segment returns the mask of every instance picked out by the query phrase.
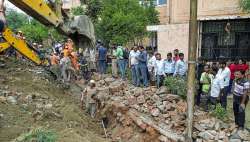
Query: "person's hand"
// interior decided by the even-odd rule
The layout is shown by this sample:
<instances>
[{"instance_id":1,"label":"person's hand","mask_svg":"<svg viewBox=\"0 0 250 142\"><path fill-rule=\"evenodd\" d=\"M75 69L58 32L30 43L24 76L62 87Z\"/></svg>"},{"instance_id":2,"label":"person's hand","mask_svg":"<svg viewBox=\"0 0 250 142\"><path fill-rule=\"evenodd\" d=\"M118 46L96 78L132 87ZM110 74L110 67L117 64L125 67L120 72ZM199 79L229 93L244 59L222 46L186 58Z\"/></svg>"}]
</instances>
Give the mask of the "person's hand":
<instances>
[{"instance_id":1,"label":"person's hand","mask_svg":"<svg viewBox=\"0 0 250 142\"><path fill-rule=\"evenodd\" d=\"M239 107L239 112L241 113L245 111L245 104L241 104Z\"/></svg>"}]
</instances>

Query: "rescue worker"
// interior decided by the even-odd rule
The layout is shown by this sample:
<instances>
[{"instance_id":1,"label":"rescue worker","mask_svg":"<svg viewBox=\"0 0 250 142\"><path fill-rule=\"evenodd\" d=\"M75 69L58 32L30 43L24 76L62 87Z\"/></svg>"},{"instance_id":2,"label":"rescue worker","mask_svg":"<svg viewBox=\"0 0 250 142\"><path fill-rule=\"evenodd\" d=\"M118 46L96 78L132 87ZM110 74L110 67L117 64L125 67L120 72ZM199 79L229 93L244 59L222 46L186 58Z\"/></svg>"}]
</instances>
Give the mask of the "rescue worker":
<instances>
[{"instance_id":1,"label":"rescue worker","mask_svg":"<svg viewBox=\"0 0 250 142\"><path fill-rule=\"evenodd\" d=\"M60 64L59 63L59 61L60 59L56 52L52 53L52 54L50 58L50 61L52 66Z\"/></svg>"},{"instance_id":2,"label":"rescue worker","mask_svg":"<svg viewBox=\"0 0 250 142\"><path fill-rule=\"evenodd\" d=\"M73 68L77 71L79 71L80 67L78 61L78 56L77 52L72 52L70 58L71 56L71 60Z\"/></svg>"},{"instance_id":3,"label":"rescue worker","mask_svg":"<svg viewBox=\"0 0 250 142\"><path fill-rule=\"evenodd\" d=\"M74 43L73 42L70 38L68 39L67 40L68 49L70 53L73 52L74 47Z\"/></svg>"},{"instance_id":4,"label":"rescue worker","mask_svg":"<svg viewBox=\"0 0 250 142\"><path fill-rule=\"evenodd\" d=\"M68 82L70 81L71 71L71 67L72 69L71 64L71 60L70 60L68 52L64 52L63 57L60 61L61 73L61 74L63 78L63 82Z\"/></svg>"},{"instance_id":5,"label":"rescue worker","mask_svg":"<svg viewBox=\"0 0 250 142\"><path fill-rule=\"evenodd\" d=\"M93 119L95 117L97 101L97 93L96 84L94 80L90 80L89 86L83 90L83 91L81 95L81 103L83 108L84 99L85 99L85 103L87 114L88 112Z\"/></svg>"}]
</instances>

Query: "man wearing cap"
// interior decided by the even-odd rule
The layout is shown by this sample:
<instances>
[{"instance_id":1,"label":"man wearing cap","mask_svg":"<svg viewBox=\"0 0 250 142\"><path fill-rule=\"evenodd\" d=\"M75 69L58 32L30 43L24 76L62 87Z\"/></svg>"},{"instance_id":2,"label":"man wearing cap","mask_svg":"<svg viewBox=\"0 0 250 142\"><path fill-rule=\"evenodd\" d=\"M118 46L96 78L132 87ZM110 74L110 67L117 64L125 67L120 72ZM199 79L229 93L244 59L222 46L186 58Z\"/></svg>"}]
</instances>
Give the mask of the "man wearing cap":
<instances>
[{"instance_id":1,"label":"man wearing cap","mask_svg":"<svg viewBox=\"0 0 250 142\"><path fill-rule=\"evenodd\" d=\"M93 119L95 117L96 107L96 98L97 92L96 85L94 80L90 80L89 86L83 90L82 94L81 95L81 104L83 108L83 103L85 97L85 100L86 98L85 103L87 114L88 112Z\"/></svg>"}]
</instances>

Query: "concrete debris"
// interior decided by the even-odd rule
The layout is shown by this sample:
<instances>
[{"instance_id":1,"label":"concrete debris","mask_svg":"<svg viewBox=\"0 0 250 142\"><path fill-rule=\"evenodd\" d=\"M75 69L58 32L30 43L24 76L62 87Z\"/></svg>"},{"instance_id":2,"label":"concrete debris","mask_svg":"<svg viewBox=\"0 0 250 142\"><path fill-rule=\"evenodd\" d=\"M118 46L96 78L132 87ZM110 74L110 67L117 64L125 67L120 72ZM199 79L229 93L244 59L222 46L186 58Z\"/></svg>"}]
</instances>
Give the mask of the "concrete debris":
<instances>
[{"instance_id":1,"label":"concrete debris","mask_svg":"<svg viewBox=\"0 0 250 142\"><path fill-rule=\"evenodd\" d=\"M17 103L17 98L14 96L8 96L7 98L7 102L11 104L16 105Z\"/></svg>"},{"instance_id":2,"label":"concrete debris","mask_svg":"<svg viewBox=\"0 0 250 142\"><path fill-rule=\"evenodd\" d=\"M124 137L120 135L116 136L116 140L118 138L124 140L123 138L126 137L125 140L129 140L128 139L131 129L125 127L131 126L131 122L135 124L140 128L142 133L152 133L151 129L155 131L158 135L158 140L163 142L172 141L185 141L184 138L186 127L186 121L187 103L178 96L173 94L169 94L167 87L162 87L158 89L155 87L140 88L132 86L125 82L121 81L117 81L112 78L108 77L104 79L97 82L99 91L98 96L101 101L105 100L105 104L112 104L112 111L118 111L115 116L118 121L125 129L130 129L122 131L127 133ZM233 131L236 129L233 123L229 124L223 122L208 115L208 113L198 110L196 110L194 116L195 117L193 137L199 141L229 141ZM249 140L245 137L249 135L243 135L239 138L242 140ZM123 111L119 111L120 105L123 106ZM104 95L106 99L103 99Z\"/></svg>"}]
</instances>

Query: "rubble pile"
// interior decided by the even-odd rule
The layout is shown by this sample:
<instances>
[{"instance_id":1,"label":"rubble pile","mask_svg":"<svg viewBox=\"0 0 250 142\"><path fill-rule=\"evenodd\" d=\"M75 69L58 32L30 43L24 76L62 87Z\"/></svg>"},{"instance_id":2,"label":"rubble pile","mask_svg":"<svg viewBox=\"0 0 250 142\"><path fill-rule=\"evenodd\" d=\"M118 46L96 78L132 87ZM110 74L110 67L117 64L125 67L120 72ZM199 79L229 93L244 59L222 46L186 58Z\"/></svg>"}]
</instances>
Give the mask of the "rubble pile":
<instances>
[{"instance_id":1,"label":"rubble pile","mask_svg":"<svg viewBox=\"0 0 250 142\"><path fill-rule=\"evenodd\" d=\"M112 105L112 110L116 113L116 117L117 121L125 127L131 125L131 123L135 123L143 132L148 132L149 129L153 129L159 134L158 141L184 141L185 132L186 128L186 118L187 106L186 102L176 95L170 94L167 88L165 87L158 89L154 87L142 88L135 87L130 85L126 82L118 81L108 77L102 80L99 76L94 79L98 80L97 84L98 92L98 97L102 103ZM250 134L245 131L244 134L236 138L232 137L236 132L236 127L232 124L227 124L208 115L208 113L202 111L196 110L194 117L194 130L193 137L199 141L233 141L242 140L249 141Z\"/></svg>"}]
</instances>

